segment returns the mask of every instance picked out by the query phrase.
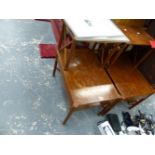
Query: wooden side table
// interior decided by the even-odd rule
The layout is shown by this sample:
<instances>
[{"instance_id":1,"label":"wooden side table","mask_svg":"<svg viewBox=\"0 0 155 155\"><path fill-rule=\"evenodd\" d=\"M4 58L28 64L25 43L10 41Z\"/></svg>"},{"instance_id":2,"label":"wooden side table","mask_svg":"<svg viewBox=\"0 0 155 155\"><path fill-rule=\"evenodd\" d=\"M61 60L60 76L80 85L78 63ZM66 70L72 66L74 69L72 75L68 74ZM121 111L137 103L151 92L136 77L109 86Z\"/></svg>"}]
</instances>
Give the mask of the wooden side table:
<instances>
[{"instance_id":1,"label":"wooden side table","mask_svg":"<svg viewBox=\"0 0 155 155\"><path fill-rule=\"evenodd\" d=\"M150 50L148 51L146 51L146 53L142 58L138 60L134 66L134 68L136 68L146 60L152 52L153 50L151 48L150 41L153 40L154 40L154 38L146 32L144 28L140 27L128 26L121 25L117 25L122 31L130 40L130 45L146 46L150 46Z\"/></svg>"},{"instance_id":2,"label":"wooden side table","mask_svg":"<svg viewBox=\"0 0 155 155\"><path fill-rule=\"evenodd\" d=\"M65 30L71 35L73 40L72 43L70 52L66 52L67 57L66 58L65 70L68 70L68 67L71 60L73 56L73 52L75 51L76 47L76 42L78 41L92 43L98 43L102 44L107 43L128 43L129 41L129 40L123 32L110 20L103 20L103 24L102 21L97 21L98 25L94 28L93 27L94 23L88 20L79 20L79 22L78 24L76 20L72 20L66 19L64 21L65 26ZM81 31L82 28L84 28L85 29ZM102 23L102 29L101 27L100 23L101 25ZM101 31L99 34L99 30ZM96 34L95 36L95 32L96 30ZM103 33L104 31L105 33L105 34Z\"/></svg>"},{"instance_id":3,"label":"wooden side table","mask_svg":"<svg viewBox=\"0 0 155 155\"><path fill-rule=\"evenodd\" d=\"M116 63L109 68L107 70L112 80L115 84L120 93L123 100L129 100L141 97L145 98L146 97L154 93L154 90L150 83L148 83L148 82L140 72L138 69L133 69L134 66L133 65L130 61L125 52L116 62ZM134 107L134 105L137 105L136 101L133 106L132 104L132 107Z\"/></svg>"},{"instance_id":4,"label":"wooden side table","mask_svg":"<svg viewBox=\"0 0 155 155\"><path fill-rule=\"evenodd\" d=\"M69 105L70 105L68 114L65 119L63 123L64 124L66 124L67 120L69 119L73 112L84 109L89 108L96 106L100 106L102 104L106 104L106 109L104 110L105 114L109 110L114 106L115 106L120 99L120 96L115 87L108 76L106 72L101 65L96 56L91 50L87 49L76 49L74 57L71 60L69 66L69 70L64 70L65 61L65 53L63 52L59 52L58 55L58 61L60 65L61 72L63 76L70 101ZM113 104L110 103L114 100Z\"/></svg>"}]
</instances>

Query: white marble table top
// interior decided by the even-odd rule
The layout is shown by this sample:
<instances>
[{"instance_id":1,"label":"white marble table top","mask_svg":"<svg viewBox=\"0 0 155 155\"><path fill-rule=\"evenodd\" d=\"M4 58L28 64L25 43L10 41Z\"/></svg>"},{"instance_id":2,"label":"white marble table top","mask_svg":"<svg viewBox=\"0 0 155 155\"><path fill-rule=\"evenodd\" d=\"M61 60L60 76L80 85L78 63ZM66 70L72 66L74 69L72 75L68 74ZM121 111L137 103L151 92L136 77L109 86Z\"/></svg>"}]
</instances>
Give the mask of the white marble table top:
<instances>
[{"instance_id":1,"label":"white marble table top","mask_svg":"<svg viewBox=\"0 0 155 155\"><path fill-rule=\"evenodd\" d=\"M124 33L109 19L89 19L91 20L85 19L66 19L64 20L66 24L73 34L75 40L80 41L89 41L106 42L128 42L130 41Z\"/></svg>"}]
</instances>

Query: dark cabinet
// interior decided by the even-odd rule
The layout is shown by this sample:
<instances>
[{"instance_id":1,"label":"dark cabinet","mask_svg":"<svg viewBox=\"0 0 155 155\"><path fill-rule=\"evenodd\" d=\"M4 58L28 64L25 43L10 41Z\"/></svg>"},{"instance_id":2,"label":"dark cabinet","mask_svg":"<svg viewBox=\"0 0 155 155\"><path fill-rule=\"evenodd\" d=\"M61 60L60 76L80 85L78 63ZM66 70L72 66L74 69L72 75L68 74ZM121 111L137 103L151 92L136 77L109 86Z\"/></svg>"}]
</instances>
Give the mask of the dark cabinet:
<instances>
[{"instance_id":1,"label":"dark cabinet","mask_svg":"<svg viewBox=\"0 0 155 155\"><path fill-rule=\"evenodd\" d=\"M150 56L139 66L139 69L146 78L153 86L155 89L155 49ZM147 20L148 26L147 32L151 35L151 36L155 38L155 20L149 20L148 22Z\"/></svg>"}]
</instances>

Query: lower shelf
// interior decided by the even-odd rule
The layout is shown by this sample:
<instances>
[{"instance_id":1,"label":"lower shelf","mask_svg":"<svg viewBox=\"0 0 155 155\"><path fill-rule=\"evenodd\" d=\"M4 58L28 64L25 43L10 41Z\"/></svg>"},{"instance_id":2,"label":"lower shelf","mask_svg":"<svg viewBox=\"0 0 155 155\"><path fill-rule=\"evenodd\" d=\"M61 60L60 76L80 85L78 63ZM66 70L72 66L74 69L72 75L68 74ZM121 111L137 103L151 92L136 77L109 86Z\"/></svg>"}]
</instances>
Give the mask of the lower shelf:
<instances>
[{"instance_id":1,"label":"lower shelf","mask_svg":"<svg viewBox=\"0 0 155 155\"><path fill-rule=\"evenodd\" d=\"M120 57L116 62L116 63L111 66L108 70L108 72L111 78L115 84L119 91L122 96L123 99L126 99L135 97L144 96L154 93L154 90L152 86L151 85L138 70L139 69L132 69L134 68L133 65L128 58L127 54L126 53Z\"/></svg>"}]
</instances>

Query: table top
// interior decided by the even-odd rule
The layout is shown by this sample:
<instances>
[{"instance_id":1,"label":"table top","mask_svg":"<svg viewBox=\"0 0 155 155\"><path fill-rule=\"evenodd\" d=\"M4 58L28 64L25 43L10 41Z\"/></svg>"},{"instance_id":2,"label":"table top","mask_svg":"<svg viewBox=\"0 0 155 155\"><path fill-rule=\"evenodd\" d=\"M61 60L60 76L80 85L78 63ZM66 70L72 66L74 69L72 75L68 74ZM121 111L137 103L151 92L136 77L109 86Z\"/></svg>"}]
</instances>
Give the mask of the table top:
<instances>
[{"instance_id":1,"label":"table top","mask_svg":"<svg viewBox=\"0 0 155 155\"><path fill-rule=\"evenodd\" d=\"M105 71L100 64L100 63L93 52L87 49L76 49L76 53L74 57L71 61L69 65L69 69L65 72L63 68L64 64L64 52L62 52L58 54L58 58L61 70L61 71L63 75L67 90L69 94L71 102L73 105L73 107L78 107L93 106L97 104L101 104L98 102L106 101L110 101L115 100L120 98L120 96L117 91L115 87Z\"/></svg>"},{"instance_id":2,"label":"table top","mask_svg":"<svg viewBox=\"0 0 155 155\"><path fill-rule=\"evenodd\" d=\"M144 29L145 28L140 27L128 26L121 25L117 25L122 31L130 40L130 44L135 45L142 45L146 46L150 45L150 40L154 40L154 38L149 35Z\"/></svg>"},{"instance_id":3,"label":"table top","mask_svg":"<svg viewBox=\"0 0 155 155\"><path fill-rule=\"evenodd\" d=\"M93 19L89 20L81 19L64 19L64 21L67 26L72 33L75 40L80 41L87 41L92 42L90 41L103 42L129 42L129 40L123 32L114 24L112 20L106 19L99 19L95 20Z\"/></svg>"}]
</instances>

